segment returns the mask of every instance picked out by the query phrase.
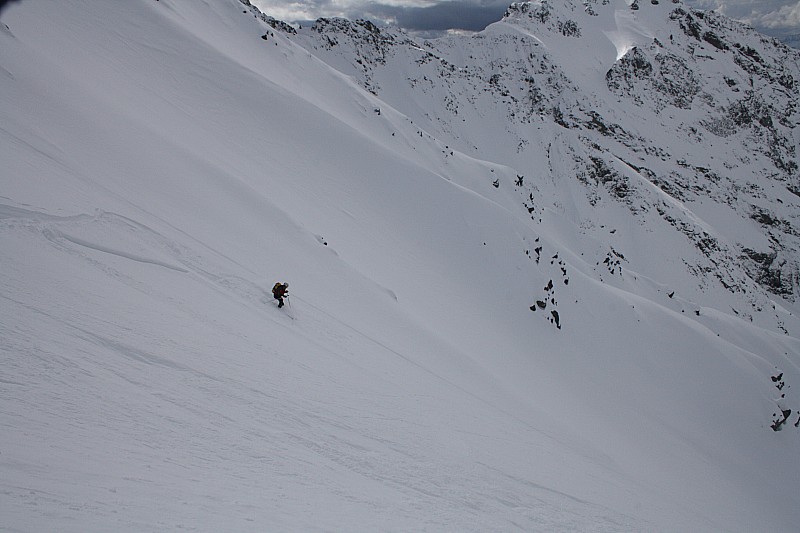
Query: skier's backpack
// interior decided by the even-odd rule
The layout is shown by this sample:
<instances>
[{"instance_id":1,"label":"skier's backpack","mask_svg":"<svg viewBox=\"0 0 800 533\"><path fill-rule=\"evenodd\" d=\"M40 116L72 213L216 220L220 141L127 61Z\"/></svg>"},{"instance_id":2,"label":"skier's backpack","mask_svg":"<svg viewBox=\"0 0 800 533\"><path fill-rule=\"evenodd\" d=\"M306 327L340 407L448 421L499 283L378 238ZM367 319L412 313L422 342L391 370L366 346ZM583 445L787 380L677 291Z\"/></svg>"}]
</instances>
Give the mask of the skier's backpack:
<instances>
[{"instance_id":1,"label":"skier's backpack","mask_svg":"<svg viewBox=\"0 0 800 533\"><path fill-rule=\"evenodd\" d=\"M277 297L279 296L281 297L285 295L288 288L288 284L282 284L281 282L277 282L273 287L272 291L273 295Z\"/></svg>"}]
</instances>

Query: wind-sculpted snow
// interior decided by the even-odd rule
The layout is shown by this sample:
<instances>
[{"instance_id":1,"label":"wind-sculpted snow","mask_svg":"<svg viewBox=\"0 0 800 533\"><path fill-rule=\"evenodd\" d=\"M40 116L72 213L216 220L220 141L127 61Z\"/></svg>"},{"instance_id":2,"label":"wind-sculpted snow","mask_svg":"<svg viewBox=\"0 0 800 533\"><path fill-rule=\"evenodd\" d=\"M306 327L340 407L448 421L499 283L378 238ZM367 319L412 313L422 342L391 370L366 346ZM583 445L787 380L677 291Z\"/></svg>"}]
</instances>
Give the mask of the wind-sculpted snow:
<instances>
[{"instance_id":1,"label":"wind-sculpted snow","mask_svg":"<svg viewBox=\"0 0 800 533\"><path fill-rule=\"evenodd\" d=\"M674 1L573 0L516 4L483 32L428 39L361 20L323 19L301 28L262 13L247 0L20 1L4 8L0 37L0 528L12 531L660 531L791 532L800 524L800 396L799 222L797 53L717 14L694 11ZM279 309L269 290L278 281L290 283L287 305Z\"/></svg>"}]
</instances>

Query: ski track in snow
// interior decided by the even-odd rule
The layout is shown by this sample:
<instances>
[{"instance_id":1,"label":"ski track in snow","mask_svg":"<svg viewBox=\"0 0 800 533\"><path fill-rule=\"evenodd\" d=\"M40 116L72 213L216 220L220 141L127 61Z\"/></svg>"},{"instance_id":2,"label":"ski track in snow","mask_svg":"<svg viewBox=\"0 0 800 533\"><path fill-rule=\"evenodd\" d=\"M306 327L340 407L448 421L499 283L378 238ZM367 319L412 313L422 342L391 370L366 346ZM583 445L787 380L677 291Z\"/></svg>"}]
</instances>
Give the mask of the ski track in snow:
<instances>
[{"instance_id":1,"label":"ski track in snow","mask_svg":"<svg viewBox=\"0 0 800 533\"><path fill-rule=\"evenodd\" d=\"M495 506L513 508L515 513L542 527L603 527L597 517L615 514L609 509L569 496L573 503L567 505L558 495L562 493L537 484L530 484L528 490L539 494L533 501L521 501L516 490L499 497L493 493L465 491L456 487L469 487L472 476L491 477L493 468L485 465L486 472L471 472L461 479L447 467L441 473L447 484L436 480L440 475L430 476L432 464L424 451L399 448L397 440L380 434L358 443L345 435L362 432L336 413L324 414L328 409L316 404L300 405L287 404L273 393L270 397L271 410L258 416L283 419L285 428L279 447L290 459L298 451L290 452L288 446L302 450L352 474L390 488L411 501L421 498L440 500L445 515L463 507L485 510L487 502L496 501ZM92 235L98 226L104 227L103 235L113 234L134 245L174 251L179 247L145 226L111 213L60 217L5 205L0 210L2 214L2 232L34 230L62 253L74 255L110 276L123 279L118 268L105 263L102 255L94 256L96 251L152 266L162 266L179 273L192 273L219 292L249 307L261 307L264 302L255 296L255 285L235 276L217 276L195 267L186 258L188 252L172 257L188 268L179 268L163 261L66 236L66 231ZM177 409L198 416L208 417L193 401L160 391L123 368L131 365L146 369L145 374L166 373L161 379L186 381L203 390L224 390L241 384L222 379L149 350L100 334L62 320L59 316L11 299L13 304L24 308L60 329L72 330L74 338L103 353L117 354L131 363L97 362L87 367L88 361L77 363L61 358L56 359L71 369L64 377L74 373L109 373L129 386L150 389L160 406L157 411ZM432 379L482 403L492 412L498 409L444 377L431 372L395 350L300 298L304 310L303 325L315 332L315 336L344 347L363 342L411 363ZM47 505L64 521L90 513L102 518L107 498L96 495L98 503L77 506L59 495L59 491L49 493L36 488L7 486L5 492L11 502ZM80 404L93 401L88 398L74 400L43 416L59 418L61 409L74 413L61 420L69 427L80 429L85 423L75 413L87 414ZM113 403L99 412L105 421L96 429L120 431L127 418L119 418ZM393 463L384 467L368 458L387 446L400 456L401 464ZM629 517L620 516L612 521L608 530L637 529ZM138 485L156 482L147 478L125 476L121 479L130 491ZM214 451L200 449L194 459L183 459L180 463L214 460ZM178 415L161 415L166 423L178 424L181 432L189 429ZM452 518L425 522L426 527L444 527L452 522ZM40 377L28 383L6 380L2 382L31 389ZM323 345L305 336L320 351L331 351L332 344ZM151 426L134 439L143 442L156 426ZM312 429L328 434L323 438L307 436ZM231 423L235 422L220 412L211 416ZM402 417L385 420L402 426L407 423ZM346 350L338 356L346 359L354 356L352 350ZM115 487L107 489L111 496L125 489ZM409 513L404 519L414 523L415 516ZM250 392L261 396L263 386ZM351 333L342 337L340 326ZM254 455L253 460L264 461L265 457ZM166 464L158 469L167 468L172 461L166 458ZM33 357L29 347L22 351ZM372 394L363 401L375 401ZM41 365L47 358L36 357ZM398 471L406 472L403 477L398 477ZM173 513L167 506L162 512ZM48 375L61 376L51 370ZM352 415L361 418L357 410Z\"/></svg>"}]
</instances>

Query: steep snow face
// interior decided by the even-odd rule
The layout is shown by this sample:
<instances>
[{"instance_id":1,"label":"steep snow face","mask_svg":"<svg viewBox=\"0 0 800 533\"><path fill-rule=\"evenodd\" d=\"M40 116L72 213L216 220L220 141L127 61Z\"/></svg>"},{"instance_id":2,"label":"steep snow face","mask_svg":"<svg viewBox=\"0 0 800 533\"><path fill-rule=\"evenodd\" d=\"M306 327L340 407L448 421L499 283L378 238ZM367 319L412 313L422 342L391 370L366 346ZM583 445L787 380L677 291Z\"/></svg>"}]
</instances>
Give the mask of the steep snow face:
<instances>
[{"instance_id":1,"label":"steep snow face","mask_svg":"<svg viewBox=\"0 0 800 533\"><path fill-rule=\"evenodd\" d=\"M0 517L11 531L274 530L793 531L800 520L798 445L800 324L797 306L797 55L731 22L672 3L573 2L514 4L505 18L482 33L421 42L363 21L323 20L300 31L259 12L246 0L133 0L121 3L75 0L69 3L20 2L5 8L0 29L0 356ZM275 281L290 281L290 304L278 311L268 291Z\"/></svg>"}]
</instances>

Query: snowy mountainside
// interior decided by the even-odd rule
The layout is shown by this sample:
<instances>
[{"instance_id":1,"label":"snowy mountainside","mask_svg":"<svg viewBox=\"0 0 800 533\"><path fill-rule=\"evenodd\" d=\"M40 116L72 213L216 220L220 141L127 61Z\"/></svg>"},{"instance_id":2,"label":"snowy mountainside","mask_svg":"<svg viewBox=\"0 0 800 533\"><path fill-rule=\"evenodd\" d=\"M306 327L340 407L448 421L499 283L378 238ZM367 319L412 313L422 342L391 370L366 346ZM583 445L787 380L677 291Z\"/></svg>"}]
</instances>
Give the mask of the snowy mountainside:
<instances>
[{"instance_id":1,"label":"snowy mountainside","mask_svg":"<svg viewBox=\"0 0 800 533\"><path fill-rule=\"evenodd\" d=\"M378 29L366 21L321 20L301 33L300 43L408 116L447 146L482 159L505 162L523 176L541 168L544 147L551 151L553 122L566 130L558 137L578 146L565 146L574 162L563 174L584 183L589 202L600 209L584 209L578 224L597 224L587 213L605 210L598 187L605 188L613 200L627 204L635 218L645 219L648 213L669 223L699 250L702 257L686 265L683 272L693 272L701 285L710 274L730 292L751 294L746 316L767 306L770 293L794 300L798 291L798 175L797 82L800 63L797 52L712 12L693 11L677 3L643 4L635 10L623 2L543 2L513 4L502 21L477 34L418 43L401 33ZM541 208L562 202L554 191L547 191L550 202L533 191ZM781 317L771 317L772 327L780 327ZM531 187L542 187L538 178Z\"/></svg>"},{"instance_id":2,"label":"snowy mountainside","mask_svg":"<svg viewBox=\"0 0 800 533\"><path fill-rule=\"evenodd\" d=\"M363 21L323 20L299 30L259 12L246 0L133 0L122 3L75 1L10 3L0 19L0 436L0 528L11 531L271 530L648 531L794 531L800 518L798 359L796 109L797 56L738 25L670 3L579 2L512 4L505 18L480 33L425 41ZM268 291L276 280L290 282L290 304L279 311Z\"/></svg>"}]
</instances>

